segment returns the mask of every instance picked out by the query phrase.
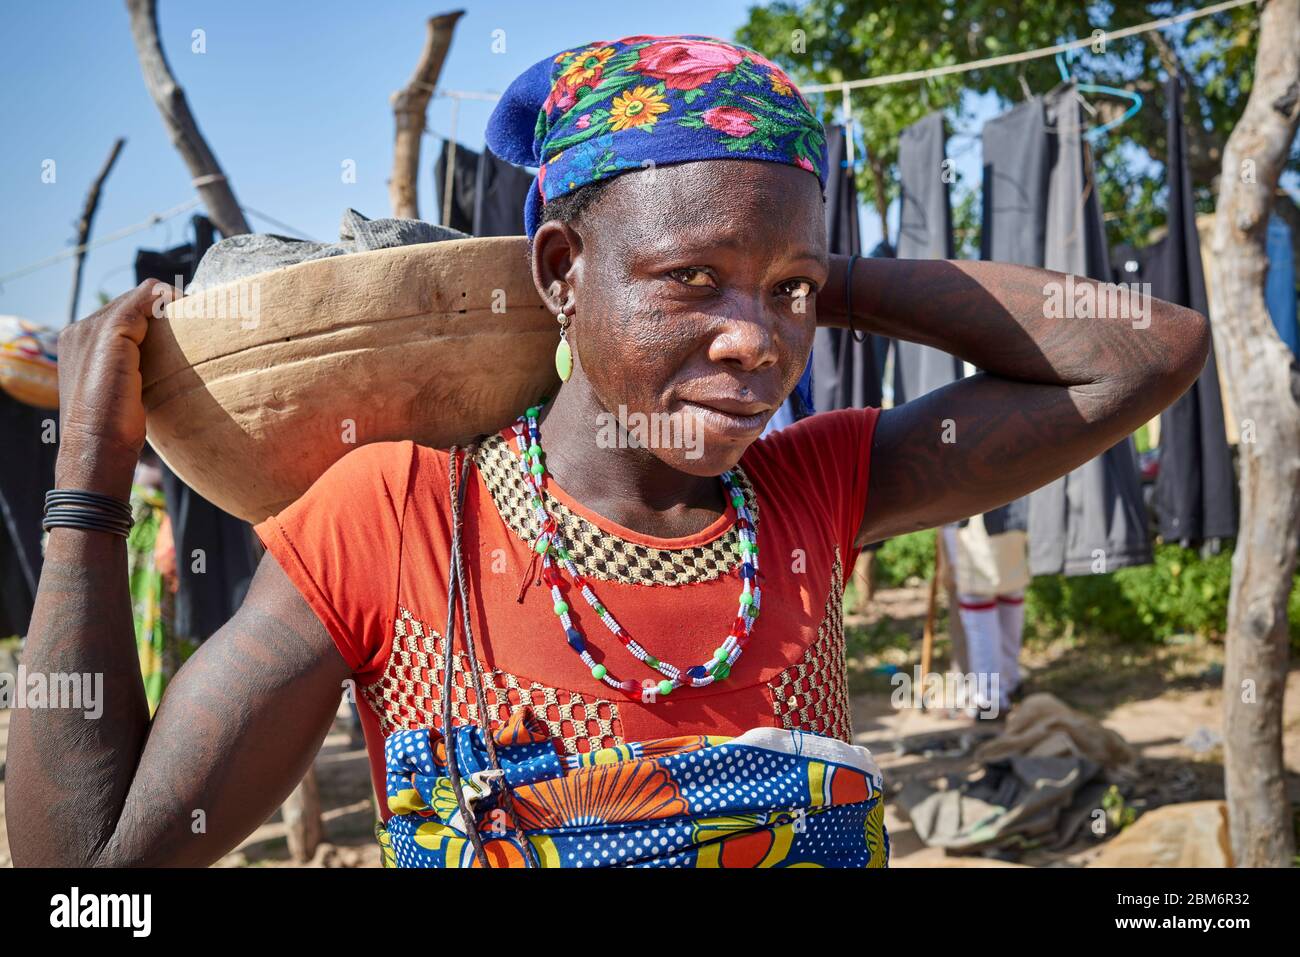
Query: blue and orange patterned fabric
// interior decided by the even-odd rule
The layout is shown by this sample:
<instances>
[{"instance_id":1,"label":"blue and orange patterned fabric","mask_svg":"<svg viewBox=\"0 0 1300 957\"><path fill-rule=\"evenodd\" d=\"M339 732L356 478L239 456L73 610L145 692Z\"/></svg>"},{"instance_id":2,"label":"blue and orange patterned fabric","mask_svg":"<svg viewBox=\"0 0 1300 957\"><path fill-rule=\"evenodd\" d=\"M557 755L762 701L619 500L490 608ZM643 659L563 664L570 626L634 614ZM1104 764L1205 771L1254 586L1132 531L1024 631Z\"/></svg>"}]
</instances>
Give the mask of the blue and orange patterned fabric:
<instances>
[{"instance_id":1,"label":"blue and orange patterned fabric","mask_svg":"<svg viewBox=\"0 0 1300 957\"><path fill-rule=\"evenodd\" d=\"M715 38L690 36L635 36L577 46L540 61L512 82L490 117L485 139L493 153L517 165L539 168L536 188L530 189L525 210L526 233L531 237L539 225L541 205L594 181L651 166L712 159L753 159L795 165L817 176L825 187L827 162L824 128L805 99L781 68L752 49Z\"/></svg>"},{"instance_id":2,"label":"blue and orange patterned fabric","mask_svg":"<svg viewBox=\"0 0 1300 957\"><path fill-rule=\"evenodd\" d=\"M890 842L884 826L881 775L867 749L819 735L776 728L756 728L736 737L689 736L630 744L579 755L559 755L543 731L532 728L521 710L494 733L500 767L511 790L514 821L501 805L499 783L494 786L480 729L473 724L454 728L453 738L463 789L477 797L474 808L485 850L493 867L526 866L525 854L542 867L886 867ZM377 831L388 867L478 867L446 769L446 743L435 730L398 731L386 738L387 800L392 817Z\"/></svg>"}]
</instances>

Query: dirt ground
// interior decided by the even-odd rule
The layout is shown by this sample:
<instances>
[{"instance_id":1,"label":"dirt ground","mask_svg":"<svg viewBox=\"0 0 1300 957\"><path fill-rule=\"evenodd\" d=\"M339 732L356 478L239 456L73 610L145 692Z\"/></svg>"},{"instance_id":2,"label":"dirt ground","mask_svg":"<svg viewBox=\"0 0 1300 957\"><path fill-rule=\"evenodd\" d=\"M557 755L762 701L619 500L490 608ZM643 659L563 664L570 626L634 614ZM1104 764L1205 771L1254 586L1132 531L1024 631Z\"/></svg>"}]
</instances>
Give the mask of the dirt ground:
<instances>
[{"instance_id":1,"label":"dirt ground","mask_svg":"<svg viewBox=\"0 0 1300 957\"><path fill-rule=\"evenodd\" d=\"M1138 767L1121 788L1127 804L1138 813L1168 803L1223 798L1222 747L1214 742L1222 732L1222 644L1191 639L1146 646L1123 645L1094 638L1030 644L1022 658L1027 692L1048 691L1119 733L1141 753ZM970 757L901 752L908 742L954 730L972 740L969 725L939 712L892 708L888 672L893 667L908 671L918 662L925 595L921 588L879 591L861 614L847 614L855 741L871 748L886 778L887 795L896 795L906 782L973 768ZM343 707L316 763L327 838L310 866L337 867L379 867L379 852L373 837L374 806L364 750L351 738L349 709ZM981 858L952 858L921 844L905 815L887 797L886 821L891 835L893 867L999 865L1003 862ZM216 866L293 866L278 813ZM1286 699L1284 751L1291 801L1300 803L1300 665L1289 673ZM1029 849L1018 862L1034 866L1085 866L1099 853L1100 843L1088 835L1061 851ZM0 794L10 713L0 709ZM3 810L0 802L0 866L11 866ZM935 669L946 665L947 643L941 636L936 644ZM862 635L887 626L889 639L864 641Z\"/></svg>"}]
</instances>

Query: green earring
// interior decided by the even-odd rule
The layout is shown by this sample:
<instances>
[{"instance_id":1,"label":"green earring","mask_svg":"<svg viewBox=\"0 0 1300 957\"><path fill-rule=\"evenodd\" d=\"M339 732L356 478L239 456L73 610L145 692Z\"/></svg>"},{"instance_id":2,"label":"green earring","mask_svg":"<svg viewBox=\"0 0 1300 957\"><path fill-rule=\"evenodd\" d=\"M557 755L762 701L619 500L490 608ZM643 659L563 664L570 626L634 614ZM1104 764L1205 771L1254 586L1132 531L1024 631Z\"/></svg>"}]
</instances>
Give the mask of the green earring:
<instances>
[{"instance_id":1,"label":"green earring","mask_svg":"<svg viewBox=\"0 0 1300 957\"><path fill-rule=\"evenodd\" d=\"M560 339L555 354L555 365L556 371L561 381L566 382L570 379L573 368L573 360L571 348L567 340L566 329L570 321L562 311L556 315L561 327Z\"/></svg>"}]
</instances>

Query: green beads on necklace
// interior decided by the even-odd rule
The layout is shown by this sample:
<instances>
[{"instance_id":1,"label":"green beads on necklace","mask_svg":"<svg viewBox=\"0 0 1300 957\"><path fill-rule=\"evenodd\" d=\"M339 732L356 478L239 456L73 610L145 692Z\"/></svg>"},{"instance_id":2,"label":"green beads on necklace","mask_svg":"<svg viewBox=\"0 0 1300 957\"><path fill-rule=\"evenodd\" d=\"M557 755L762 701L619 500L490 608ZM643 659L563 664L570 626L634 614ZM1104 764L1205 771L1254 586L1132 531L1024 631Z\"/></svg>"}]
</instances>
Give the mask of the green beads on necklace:
<instances>
[{"instance_id":1,"label":"green beads on necklace","mask_svg":"<svg viewBox=\"0 0 1300 957\"><path fill-rule=\"evenodd\" d=\"M555 613L560 619L570 647L580 656L593 679L620 690L644 705L672 694L677 687L699 687L727 679L750 636L751 625L759 610L758 561L752 508L732 472L723 473L724 498L736 508L736 551L744 560L739 572L742 588L737 616L727 640L702 664L683 669L661 661L628 636L596 597L574 563L563 534L546 505L546 466L537 417L549 399L529 408L514 428L524 483L530 492L528 499L541 530L533 548L543 557L543 578L549 583ZM593 659L577 621L569 621L570 607L560 589L564 582L560 575L563 570L570 576L570 587L579 592L603 623L640 662L666 676L664 680L621 680L609 672L606 666Z\"/></svg>"}]
</instances>

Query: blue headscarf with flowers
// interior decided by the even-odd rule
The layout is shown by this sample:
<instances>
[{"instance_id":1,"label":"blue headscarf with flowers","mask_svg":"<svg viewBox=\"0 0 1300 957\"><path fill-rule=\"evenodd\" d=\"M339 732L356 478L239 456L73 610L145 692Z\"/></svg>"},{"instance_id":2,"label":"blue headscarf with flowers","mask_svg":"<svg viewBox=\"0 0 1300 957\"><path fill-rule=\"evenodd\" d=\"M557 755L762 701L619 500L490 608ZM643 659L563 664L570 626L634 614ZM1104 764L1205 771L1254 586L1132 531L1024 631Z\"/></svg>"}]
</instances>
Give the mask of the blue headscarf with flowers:
<instances>
[{"instance_id":1,"label":"blue headscarf with flowers","mask_svg":"<svg viewBox=\"0 0 1300 957\"><path fill-rule=\"evenodd\" d=\"M654 165L723 158L762 160L800 166L827 183L827 156L823 126L801 94L780 67L746 47L704 36L637 36L588 44L540 61L513 82L490 117L485 141L494 154L517 165L538 167L536 187L530 190L525 208L526 232L531 238L541 221L541 205L595 181Z\"/></svg>"}]
</instances>

